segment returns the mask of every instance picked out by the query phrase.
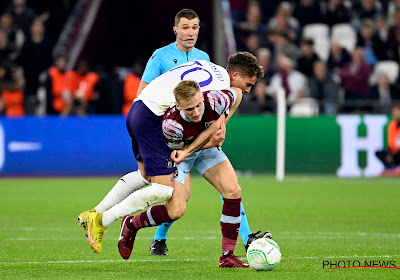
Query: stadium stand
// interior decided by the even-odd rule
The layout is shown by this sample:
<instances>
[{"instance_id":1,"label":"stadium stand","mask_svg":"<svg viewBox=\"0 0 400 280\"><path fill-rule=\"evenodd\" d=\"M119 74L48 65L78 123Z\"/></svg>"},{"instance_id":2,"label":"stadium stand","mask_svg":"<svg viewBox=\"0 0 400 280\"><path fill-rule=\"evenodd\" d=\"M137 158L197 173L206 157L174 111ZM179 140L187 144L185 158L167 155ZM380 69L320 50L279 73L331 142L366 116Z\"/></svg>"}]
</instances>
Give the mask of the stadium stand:
<instances>
[{"instance_id":1,"label":"stadium stand","mask_svg":"<svg viewBox=\"0 0 400 280\"><path fill-rule=\"evenodd\" d=\"M349 112L345 95L346 90L338 74L349 64L356 47L362 47L365 59L370 65L371 74L367 79L371 87L376 85L379 77L383 74L387 76L395 92L392 103L396 103L399 89L399 68L400 56L398 50L400 43L400 13L397 1L378 1L340 0L304 1L298 0L286 1L248 0L230 0L232 12L232 23L238 51L249 51L260 57L268 55L268 62L263 66L267 76L258 87L253 89L249 96L242 102L250 102L247 107L252 109L255 105L258 110L241 110L242 113L274 113L276 107L275 100L266 93L272 76L279 72L277 61L278 54L282 53L293 60L295 70L304 71L304 61L311 62L300 52L302 39L311 39L313 50L319 60L325 62L329 72L328 77L337 85L339 93L335 102L335 112ZM22 98L15 98L24 103L24 110L18 110L19 114L41 115L61 112L50 107L53 95L48 93L44 84L46 75L58 56L65 54L68 58L67 70L74 70L81 59L90 59L93 71L98 77L96 89L98 96L90 101L91 104L83 114L120 114L126 112L134 95L134 82L129 95L124 87L125 78L132 79L130 66L133 61L129 61L125 66L117 64L105 67L93 57L81 56L87 38L90 46L98 44L92 37L89 41L90 32L95 26L101 29L104 24L98 21L97 17L104 18L100 3L105 1L72 0L68 1L45 1L9 0L0 5L0 64L3 69L12 69L12 76L19 84L18 90L23 92ZM381 110L374 111L373 100L369 100L370 95L363 95L361 101L370 106L358 107L370 113L381 112ZM0 76L0 93L7 92L9 77ZM0 114L10 115L11 110L6 110L4 104L9 104L10 98L1 100ZM35 49L42 52L35 61L27 59ZM311 85L310 65L307 65L307 88ZM319 114L327 113L319 98ZM34 35L35 40L31 42L32 32L44 33L43 37ZM310 88L305 93L303 98L310 98ZM136 78L140 78L140 73L134 73ZM142 62L147 58L139 57ZM367 34L372 30L372 36Z\"/></svg>"}]
</instances>

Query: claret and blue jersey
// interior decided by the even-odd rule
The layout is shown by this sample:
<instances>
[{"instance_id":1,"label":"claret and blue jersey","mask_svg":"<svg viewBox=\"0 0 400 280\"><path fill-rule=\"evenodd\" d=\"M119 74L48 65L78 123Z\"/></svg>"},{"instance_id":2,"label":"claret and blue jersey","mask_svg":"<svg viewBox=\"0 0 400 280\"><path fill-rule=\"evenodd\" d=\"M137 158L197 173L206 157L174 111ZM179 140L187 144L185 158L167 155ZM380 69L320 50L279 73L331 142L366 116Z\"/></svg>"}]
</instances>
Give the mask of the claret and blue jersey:
<instances>
[{"instance_id":1,"label":"claret and blue jersey","mask_svg":"<svg viewBox=\"0 0 400 280\"><path fill-rule=\"evenodd\" d=\"M170 149L179 149L188 144L192 143L202 131L211 125L223 114L227 112L227 110L235 104L237 97L236 92L229 88L222 90L212 90L203 92L204 98L204 110L202 120L199 122L192 122L180 111L174 106L168 109L163 118L162 128L165 141Z\"/></svg>"}]
</instances>

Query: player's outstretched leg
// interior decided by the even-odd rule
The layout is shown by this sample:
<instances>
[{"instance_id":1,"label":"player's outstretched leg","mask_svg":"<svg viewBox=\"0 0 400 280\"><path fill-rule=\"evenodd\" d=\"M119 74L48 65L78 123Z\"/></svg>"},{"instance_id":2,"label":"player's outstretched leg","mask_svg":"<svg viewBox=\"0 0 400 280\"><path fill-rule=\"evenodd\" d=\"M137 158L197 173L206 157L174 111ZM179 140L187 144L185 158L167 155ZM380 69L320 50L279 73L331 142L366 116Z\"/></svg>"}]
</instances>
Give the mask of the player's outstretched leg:
<instances>
[{"instance_id":1,"label":"player's outstretched leg","mask_svg":"<svg viewBox=\"0 0 400 280\"><path fill-rule=\"evenodd\" d=\"M102 239L104 234L107 229L107 227L103 226L102 223L102 214L94 212L89 212L87 215L87 231L88 241L92 248L96 253L100 254L102 250L102 243L101 245Z\"/></svg>"},{"instance_id":2,"label":"player's outstretched leg","mask_svg":"<svg viewBox=\"0 0 400 280\"><path fill-rule=\"evenodd\" d=\"M88 224L88 216L89 212L95 212L95 210L93 209L85 211L81 213L80 213L77 219L78 220L78 224L82 227L85 233L86 237L88 236L88 232L87 228Z\"/></svg>"},{"instance_id":3,"label":"player's outstretched leg","mask_svg":"<svg viewBox=\"0 0 400 280\"><path fill-rule=\"evenodd\" d=\"M156 205L143 212L138 215L134 216L130 216L126 218L122 221L121 228L121 233L119 238L118 247L121 257L128 260L132 252L135 239L138 230L142 228L155 226L160 225L165 222L173 222L168 213L165 205Z\"/></svg>"},{"instance_id":4,"label":"player's outstretched leg","mask_svg":"<svg viewBox=\"0 0 400 280\"><path fill-rule=\"evenodd\" d=\"M78 217L78 224L82 227L85 232L86 237L87 235L87 213L92 212L103 213L122 201L126 198L132 193L141 188L149 184L150 182L143 178L143 177L138 169L137 171L129 173L120 178L114 186L99 204L93 209L82 212Z\"/></svg>"},{"instance_id":5,"label":"player's outstretched leg","mask_svg":"<svg viewBox=\"0 0 400 280\"><path fill-rule=\"evenodd\" d=\"M102 213L111 208L122 201L132 193L145 186L149 184L150 182L143 178L143 177L138 169L137 171L129 173L120 178L113 188L109 192L99 204L94 208L98 213Z\"/></svg>"},{"instance_id":6,"label":"player's outstretched leg","mask_svg":"<svg viewBox=\"0 0 400 280\"><path fill-rule=\"evenodd\" d=\"M222 234L222 250L223 254L219 260L219 267L224 268L249 268L249 265L243 262L238 258L234 254L234 250L237 242L238 232L241 224L240 207L241 198L235 199L229 199L223 198L224 201L221 218L220 222Z\"/></svg>"},{"instance_id":7,"label":"player's outstretched leg","mask_svg":"<svg viewBox=\"0 0 400 280\"><path fill-rule=\"evenodd\" d=\"M156 233L152 242L150 246L150 251L152 255L168 255L168 249L166 244L167 234L167 233L169 229L173 224L173 222L169 223L163 223L162 225L158 226Z\"/></svg>"}]
</instances>

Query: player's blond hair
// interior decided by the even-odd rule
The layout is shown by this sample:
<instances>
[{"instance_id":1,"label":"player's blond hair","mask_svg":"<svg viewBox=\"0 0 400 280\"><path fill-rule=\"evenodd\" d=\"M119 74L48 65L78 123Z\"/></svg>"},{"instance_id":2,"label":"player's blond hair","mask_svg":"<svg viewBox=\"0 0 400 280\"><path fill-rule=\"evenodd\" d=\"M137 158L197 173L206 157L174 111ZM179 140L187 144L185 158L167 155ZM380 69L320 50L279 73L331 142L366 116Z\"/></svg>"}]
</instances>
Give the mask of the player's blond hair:
<instances>
[{"instance_id":1,"label":"player's blond hair","mask_svg":"<svg viewBox=\"0 0 400 280\"><path fill-rule=\"evenodd\" d=\"M173 93L178 104L179 102L189 100L195 96L197 92L201 91L199 84L196 81L192 80L183 80L174 88Z\"/></svg>"}]
</instances>

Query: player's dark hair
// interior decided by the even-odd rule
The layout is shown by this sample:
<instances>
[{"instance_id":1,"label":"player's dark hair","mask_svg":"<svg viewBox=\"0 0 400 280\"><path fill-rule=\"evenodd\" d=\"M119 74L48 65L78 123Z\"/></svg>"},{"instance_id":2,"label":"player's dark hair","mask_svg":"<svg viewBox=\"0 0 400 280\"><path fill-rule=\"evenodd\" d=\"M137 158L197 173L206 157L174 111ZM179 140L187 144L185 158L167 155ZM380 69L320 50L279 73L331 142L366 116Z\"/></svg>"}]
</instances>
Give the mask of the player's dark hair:
<instances>
[{"instance_id":1,"label":"player's dark hair","mask_svg":"<svg viewBox=\"0 0 400 280\"><path fill-rule=\"evenodd\" d=\"M228 72L239 72L241 75L251 77L257 76L257 80L262 78L264 76L264 72L257 59L254 55L248 52L237 52L229 57L227 65L227 68Z\"/></svg>"},{"instance_id":2,"label":"player's dark hair","mask_svg":"<svg viewBox=\"0 0 400 280\"><path fill-rule=\"evenodd\" d=\"M179 22L182 17L191 20L197 18L199 21L200 24L200 20L198 16L194 10L190 9L182 9L177 13L175 17L174 24L175 27L178 26Z\"/></svg>"},{"instance_id":3,"label":"player's dark hair","mask_svg":"<svg viewBox=\"0 0 400 280\"><path fill-rule=\"evenodd\" d=\"M178 103L183 100L188 100L192 98L197 92L201 91L199 84L196 81L192 80L183 80L174 88L173 93L175 97L175 98Z\"/></svg>"}]
</instances>

